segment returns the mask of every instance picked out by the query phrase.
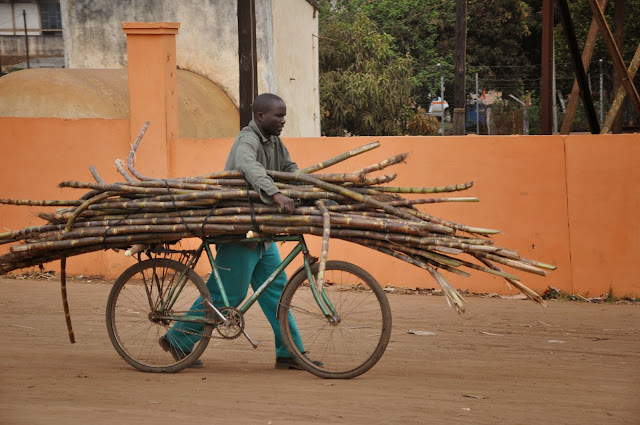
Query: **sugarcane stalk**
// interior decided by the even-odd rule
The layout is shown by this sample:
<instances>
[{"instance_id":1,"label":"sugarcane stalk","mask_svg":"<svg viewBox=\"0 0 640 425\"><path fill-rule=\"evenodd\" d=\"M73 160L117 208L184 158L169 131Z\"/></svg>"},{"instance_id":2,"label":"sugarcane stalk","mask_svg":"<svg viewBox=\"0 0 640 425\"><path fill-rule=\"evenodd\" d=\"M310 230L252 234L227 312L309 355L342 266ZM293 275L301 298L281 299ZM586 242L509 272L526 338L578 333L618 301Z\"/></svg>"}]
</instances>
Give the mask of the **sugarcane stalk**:
<instances>
[{"instance_id":1,"label":"sugarcane stalk","mask_svg":"<svg viewBox=\"0 0 640 425\"><path fill-rule=\"evenodd\" d=\"M4 274L14 270L30 267L58 260L64 257L69 257L104 249L124 249L131 244L120 242L111 243L105 242L95 245L86 245L63 250L52 250L38 256L34 256L26 251L18 253L8 253L0 256L0 274ZM179 235L168 235L150 235L146 238L140 238L140 242L155 243L180 239ZM161 239L161 237L166 237L166 239ZM188 235L183 236L188 238Z\"/></svg>"},{"instance_id":2,"label":"sugarcane stalk","mask_svg":"<svg viewBox=\"0 0 640 425\"><path fill-rule=\"evenodd\" d=\"M473 186L473 182L468 182L461 184L454 185L435 187L401 187L383 186L372 188L368 188L364 187L364 189L373 189L379 192L387 193L404 194L419 194L438 193L442 193L466 190Z\"/></svg>"},{"instance_id":3,"label":"sugarcane stalk","mask_svg":"<svg viewBox=\"0 0 640 425\"><path fill-rule=\"evenodd\" d=\"M117 170L125 179L126 181L131 183L135 181L124 168L123 163L121 159L116 159L114 162Z\"/></svg>"},{"instance_id":4,"label":"sugarcane stalk","mask_svg":"<svg viewBox=\"0 0 640 425\"><path fill-rule=\"evenodd\" d=\"M60 230L64 229L64 226L56 225L45 225L43 226L37 226L29 227L16 231L6 232L0 234L0 244L8 243L24 239L47 232L55 230Z\"/></svg>"},{"instance_id":5,"label":"sugarcane stalk","mask_svg":"<svg viewBox=\"0 0 640 425\"><path fill-rule=\"evenodd\" d=\"M471 254L480 260L485 259L500 263L511 267L517 269L537 274L542 276L546 276L547 272L537 267L515 260L498 256L493 254L480 252L472 252Z\"/></svg>"},{"instance_id":6,"label":"sugarcane stalk","mask_svg":"<svg viewBox=\"0 0 640 425\"><path fill-rule=\"evenodd\" d=\"M75 338L70 316L67 294L66 285L66 257L62 257L60 261L60 266L61 270L60 272L61 292L63 307L70 343L75 343Z\"/></svg>"},{"instance_id":7,"label":"sugarcane stalk","mask_svg":"<svg viewBox=\"0 0 640 425\"><path fill-rule=\"evenodd\" d=\"M344 183L348 182L355 183L362 182L366 179L364 173L354 172L356 173L340 173L318 174L309 174L319 180L335 183Z\"/></svg>"},{"instance_id":8,"label":"sugarcane stalk","mask_svg":"<svg viewBox=\"0 0 640 425\"><path fill-rule=\"evenodd\" d=\"M324 169L355 156L376 148L380 146L380 142L376 141L366 145L356 148L329 159L313 165L307 167L299 170L300 173L305 174L313 173L322 169Z\"/></svg>"},{"instance_id":9,"label":"sugarcane stalk","mask_svg":"<svg viewBox=\"0 0 640 425\"><path fill-rule=\"evenodd\" d=\"M409 155L409 153L403 153L401 154L395 155L380 162L379 163L368 166L356 171L357 172L361 172L367 174L372 172L381 170L390 166L401 162L405 162L406 159Z\"/></svg>"},{"instance_id":10,"label":"sugarcane stalk","mask_svg":"<svg viewBox=\"0 0 640 425\"><path fill-rule=\"evenodd\" d=\"M381 184L388 183L394 180L397 176L397 174L391 174L389 175L385 175L373 178L368 178L361 181L352 183L350 182L345 184L345 187L350 187L354 186L356 187L367 186L371 186Z\"/></svg>"},{"instance_id":11,"label":"sugarcane stalk","mask_svg":"<svg viewBox=\"0 0 640 425\"><path fill-rule=\"evenodd\" d=\"M104 184L87 182L69 181L62 181L58 186L62 188L85 188L101 191L111 191L116 193L146 195L154 195L172 193L180 194L185 193L191 193L192 190L207 191L219 190L219 187L207 185L194 185L191 187L185 184L178 188L174 187L167 189L166 185L158 185L158 187L145 187L141 185L129 184L122 183Z\"/></svg>"},{"instance_id":12,"label":"sugarcane stalk","mask_svg":"<svg viewBox=\"0 0 640 425\"><path fill-rule=\"evenodd\" d=\"M520 282L505 276L505 280L509 283L517 288L530 299L540 304L545 307L547 307L547 305L540 295L526 286ZM490 268L497 271L502 271L500 268L486 259L480 258L479 260L481 261Z\"/></svg>"},{"instance_id":13,"label":"sugarcane stalk","mask_svg":"<svg viewBox=\"0 0 640 425\"><path fill-rule=\"evenodd\" d=\"M93 204L109 197L113 195L111 192L104 192L89 199L84 202L73 211L67 222L67 224L63 232L68 232L71 228L76 217L84 210L88 208Z\"/></svg>"},{"instance_id":14,"label":"sugarcane stalk","mask_svg":"<svg viewBox=\"0 0 640 425\"><path fill-rule=\"evenodd\" d=\"M103 179L100 176L96 168L92 165L89 168L92 175L98 184L99 183L103 184L105 183Z\"/></svg>"},{"instance_id":15,"label":"sugarcane stalk","mask_svg":"<svg viewBox=\"0 0 640 425\"><path fill-rule=\"evenodd\" d=\"M455 259L429 251L438 247L431 245L425 245L423 249L412 248L405 245L391 243L378 240L369 240L354 238L351 241L364 245L374 245L384 247L388 249L401 251L406 254L410 254L416 256L420 256L436 262L436 266L444 268L451 272L456 272L450 267L458 267L461 265L505 278L520 280L517 276L492 269L479 266L475 264L457 258Z\"/></svg>"},{"instance_id":16,"label":"sugarcane stalk","mask_svg":"<svg viewBox=\"0 0 640 425\"><path fill-rule=\"evenodd\" d=\"M231 178L242 178L243 176L242 172L237 170L223 170L225 171L214 172L206 174L199 176L191 177L187 177L186 180L195 179L193 180L204 179L208 179Z\"/></svg>"},{"instance_id":17,"label":"sugarcane stalk","mask_svg":"<svg viewBox=\"0 0 640 425\"><path fill-rule=\"evenodd\" d=\"M407 206L423 204L439 203L450 202L479 202L479 199L474 197L460 197L456 198L433 198L411 199L406 199L390 201L390 204L394 206Z\"/></svg>"},{"instance_id":18,"label":"sugarcane stalk","mask_svg":"<svg viewBox=\"0 0 640 425\"><path fill-rule=\"evenodd\" d=\"M556 270L557 266L540 262L538 261L533 260L524 258L520 258L520 261L533 266L549 270Z\"/></svg>"},{"instance_id":19,"label":"sugarcane stalk","mask_svg":"<svg viewBox=\"0 0 640 425\"><path fill-rule=\"evenodd\" d=\"M496 229L481 228L477 227L473 227L449 221L438 218L417 210L413 209L403 208L402 210L422 220L445 226L456 230L463 231L472 234L477 234L488 235L500 233L500 231Z\"/></svg>"},{"instance_id":20,"label":"sugarcane stalk","mask_svg":"<svg viewBox=\"0 0 640 425\"><path fill-rule=\"evenodd\" d=\"M134 167L134 157L137 150L138 146L148 127L150 123L149 121L146 121L141 129L141 130L133 144L130 150L128 157L128 169L134 176L140 180L154 180L154 179L143 176L136 171Z\"/></svg>"},{"instance_id":21,"label":"sugarcane stalk","mask_svg":"<svg viewBox=\"0 0 640 425\"><path fill-rule=\"evenodd\" d=\"M78 200L27 200L5 199L0 199L0 204L10 205L27 206L49 207L70 206L78 206L82 204L82 201Z\"/></svg>"},{"instance_id":22,"label":"sugarcane stalk","mask_svg":"<svg viewBox=\"0 0 640 425\"><path fill-rule=\"evenodd\" d=\"M318 290L320 291L324 282L324 277L329 246L330 231L331 227L330 221L331 219L329 213L323 200L316 201L316 205L322 214L323 227L322 246L318 271L316 278L316 285Z\"/></svg>"},{"instance_id":23,"label":"sugarcane stalk","mask_svg":"<svg viewBox=\"0 0 640 425\"><path fill-rule=\"evenodd\" d=\"M445 270L453 274L456 274L466 278L472 276L468 273L451 266L441 263L435 261L429 258L423 258L424 261L437 269L440 269Z\"/></svg>"},{"instance_id":24,"label":"sugarcane stalk","mask_svg":"<svg viewBox=\"0 0 640 425\"><path fill-rule=\"evenodd\" d=\"M458 314L464 313L466 308L465 305L466 303L463 298L457 291L446 279L446 278L435 269L429 265L427 269L432 276L437 281L441 288L449 305L454 307L454 308Z\"/></svg>"},{"instance_id":25,"label":"sugarcane stalk","mask_svg":"<svg viewBox=\"0 0 640 425\"><path fill-rule=\"evenodd\" d=\"M399 251L405 254L410 255L424 257L440 264L452 267L458 267L461 263L460 261L442 256L436 253L427 250L414 248L403 245L390 243L385 241L368 239L352 238L351 241L364 245L373 245L395 251Z\"/></svg>"},{"instance_id":26,"label":"sugarcane stalk","mask_svg":"<svg viewBox=\"0 0 640 425\"><path fill-rule=\"evenodd\" d=\"M449 305L454 307L459 314L465 311L465 302L455 289L441 274L425 261L423 261L400 252L377 246L370 247L379 251L424 269L429 272L439 285Z\"/></svg>"}]
</instances>

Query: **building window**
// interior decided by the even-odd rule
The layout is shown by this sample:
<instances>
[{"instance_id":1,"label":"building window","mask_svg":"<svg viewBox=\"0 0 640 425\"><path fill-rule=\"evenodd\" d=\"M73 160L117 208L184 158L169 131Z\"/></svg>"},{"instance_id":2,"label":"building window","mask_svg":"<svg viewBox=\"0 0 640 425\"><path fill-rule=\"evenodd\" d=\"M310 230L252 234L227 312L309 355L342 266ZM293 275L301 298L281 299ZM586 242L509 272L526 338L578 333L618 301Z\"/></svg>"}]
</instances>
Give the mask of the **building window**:
<instances>
[{"instance_id":1,"label":"building window","mask_svg":"<svg viewBox=\"0 0 640 425\"><path fill-rule=\"evenodd\" d=\"M62 30L60 3L40 3L40 12L43 32L41 33L44 35L62 35L62 31L46 31L49 30Z\"/></svg>"}]
</instances>

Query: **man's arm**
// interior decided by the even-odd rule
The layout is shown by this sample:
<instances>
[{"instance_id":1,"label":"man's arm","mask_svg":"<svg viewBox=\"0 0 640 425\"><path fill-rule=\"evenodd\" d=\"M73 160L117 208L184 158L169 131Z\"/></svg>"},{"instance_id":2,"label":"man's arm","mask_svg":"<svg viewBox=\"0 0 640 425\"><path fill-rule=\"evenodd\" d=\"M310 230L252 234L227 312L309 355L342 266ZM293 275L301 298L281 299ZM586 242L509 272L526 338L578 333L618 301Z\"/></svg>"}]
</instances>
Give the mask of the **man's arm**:
<instances>
[{"instance_id":1,"label":"man's arm","mask_svg":"<svg viewBox=\"0 0 640 425\"><path fill-rule=\"evenodd\" d=\"M235 163L238 169L243 172L246 179L259 194L263 202L268 203L276 203L285 211L291 215L295 206L292 199L282 194L275 185L272 178L267 175L265 167L257 160L257 154L256 149L261 148L259 144L256 148L250 141L242 141L238 146L235 155ZM289 160L288 168L297 170L297 165Z\"/></svg>"},{"instance_id":2,"label":"man's arm","mask_svg":"<svg viewBox=\"0 0 640 425\"><path fill-rule=\"evenodd\" d=\"M236 148L234 161L237 169L243 172L246 179L259 194L263 200L268 203L272 202L271 198L274 194L280 191L275 185L272 178L267 175L265 168L257 159L257 154L256 150L261 147L253 145L261 142L257 141L243 140ZM268 195L267 199L262 195Z\"/></svg>"}]
</instances>

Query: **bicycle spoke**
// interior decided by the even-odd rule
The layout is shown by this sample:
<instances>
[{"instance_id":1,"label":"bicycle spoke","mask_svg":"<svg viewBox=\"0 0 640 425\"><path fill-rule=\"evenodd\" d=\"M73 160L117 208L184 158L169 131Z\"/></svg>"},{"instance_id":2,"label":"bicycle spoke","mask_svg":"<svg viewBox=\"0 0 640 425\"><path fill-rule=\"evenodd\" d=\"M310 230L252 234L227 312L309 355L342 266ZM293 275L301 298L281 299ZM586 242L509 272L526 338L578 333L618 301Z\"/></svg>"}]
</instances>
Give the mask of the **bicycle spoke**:
<instances>
[{"instance_id":1,"label":"bicycle spoke","mask_svg":"<svg viewBox=\"0 0 640 425\"><path fill-rule=\"evenodd\" d=\"M196 359L205 349L211 333L213 320L213 314L193 303L198 299L210 299L209 293L201 279L194 271L175 261L167 259L149 259L128 268L113 286L107 305L107 326L110 338L119 355L131 365L141 370L151 372L175 372L187 366L189 362L180 359ZM161 337L169 337L171 345L161 342ZM196 323L189 319L201 319L207 323ZM162 309L170 306L172 310Z\"/></svg>"}]
</instances>

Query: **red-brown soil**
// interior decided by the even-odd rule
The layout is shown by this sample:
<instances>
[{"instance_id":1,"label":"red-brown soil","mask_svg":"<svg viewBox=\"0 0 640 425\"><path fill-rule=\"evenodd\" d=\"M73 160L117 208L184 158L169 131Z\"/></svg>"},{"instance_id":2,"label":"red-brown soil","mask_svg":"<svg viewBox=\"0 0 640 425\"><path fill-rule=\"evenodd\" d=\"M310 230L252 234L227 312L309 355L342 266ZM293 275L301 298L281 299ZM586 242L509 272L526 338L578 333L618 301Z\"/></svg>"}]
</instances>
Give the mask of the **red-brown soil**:
<instances>
[{"instance_id":1,"label":"red-brown soil","mask_svg":"<svg viewBox=\"0 0 640 425\"><path fill-rule=\"evenodd\" d=\"M273 336L259 308L249 313L247 331L254 338L264 341L256 351L242 338L231 341L213 339L202 357L205 367L188 369L176 374L145 374L130 367L116 353L108 338L105 325L105 305L111 282L71 281L68 286L71 313L77 344L69 344L57 281L0 279L0 311L3 367L0 373L0 424L205 424L224 423L255 424L563 424L640 424L640 305L551 301L546 309L524 300L468 297L468 312L460 317L448 307L444 298L436 296L389 294L394 319L391 342L381 361L370 372L351 380L323 380L303 371L274 370Z\"/></svg>"}]
</instances>

